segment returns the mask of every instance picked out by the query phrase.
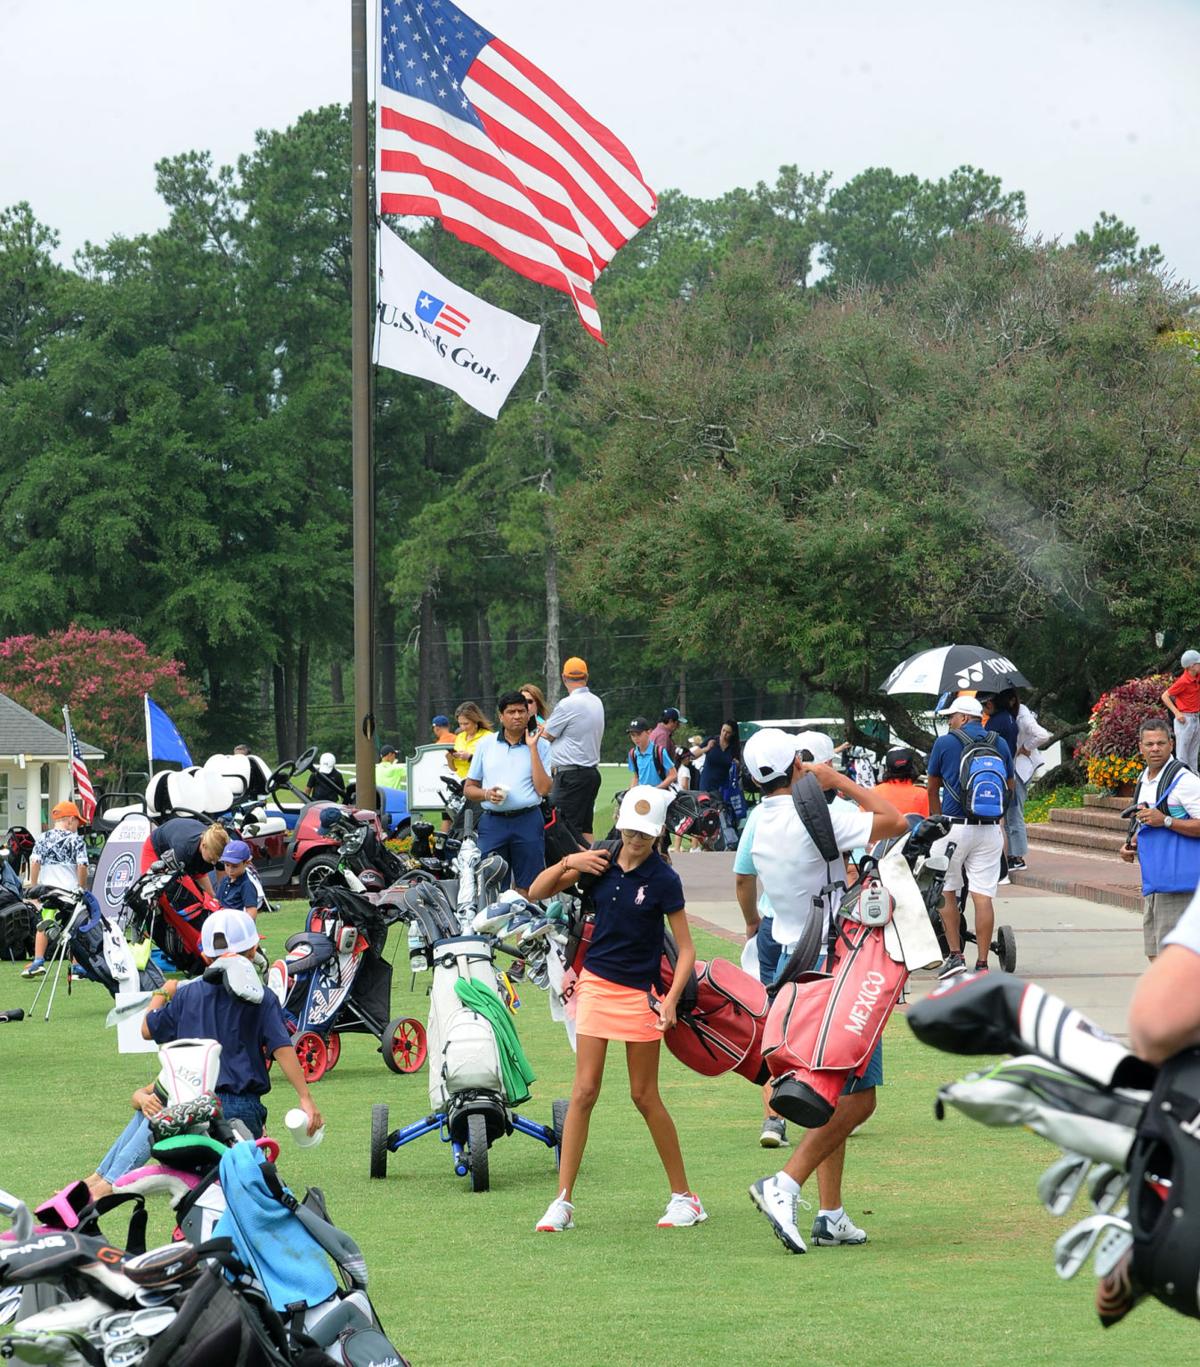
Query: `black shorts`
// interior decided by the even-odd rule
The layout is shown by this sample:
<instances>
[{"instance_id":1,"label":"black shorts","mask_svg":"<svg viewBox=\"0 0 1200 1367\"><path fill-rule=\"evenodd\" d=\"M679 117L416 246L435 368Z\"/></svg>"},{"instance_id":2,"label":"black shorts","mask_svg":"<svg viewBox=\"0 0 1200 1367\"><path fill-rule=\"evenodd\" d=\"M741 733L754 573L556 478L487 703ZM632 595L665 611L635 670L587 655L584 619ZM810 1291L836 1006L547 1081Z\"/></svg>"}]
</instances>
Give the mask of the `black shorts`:
<instances>
[{"instance_id":1,"label":"black shorts","mask_svg":"<svg viewBox=\"0 0 1200 1367\"><path fill-rule=\"evenodd\" d=\"M592 832L595 801L600 787L599 768L578 766L561 769L555 773L549 801L561 814L577 834Z\"/></svg>"}]
</instances>

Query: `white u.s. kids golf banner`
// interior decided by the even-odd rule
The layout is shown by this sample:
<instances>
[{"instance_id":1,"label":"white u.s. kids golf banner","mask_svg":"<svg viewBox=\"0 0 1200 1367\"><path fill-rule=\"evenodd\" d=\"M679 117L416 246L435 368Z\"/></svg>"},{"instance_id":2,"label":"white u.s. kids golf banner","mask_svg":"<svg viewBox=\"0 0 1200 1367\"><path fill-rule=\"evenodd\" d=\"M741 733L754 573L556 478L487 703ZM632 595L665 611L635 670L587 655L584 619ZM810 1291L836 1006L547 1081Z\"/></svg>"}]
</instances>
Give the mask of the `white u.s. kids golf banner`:
<instances>
[{"instance_id":1,"label":"white u.s. kids golf banner","mask_svg":"<svg viewBox=\"0 0 1200 1367\"><path fill-rule=\"evenodd\" d=\"M495 419L530 358L539 328L466 292L435 270L391 229L380 224L378 247L379 284L375 340L375 363L446 386L479 411Z\"/></svg>"}]
</instances>

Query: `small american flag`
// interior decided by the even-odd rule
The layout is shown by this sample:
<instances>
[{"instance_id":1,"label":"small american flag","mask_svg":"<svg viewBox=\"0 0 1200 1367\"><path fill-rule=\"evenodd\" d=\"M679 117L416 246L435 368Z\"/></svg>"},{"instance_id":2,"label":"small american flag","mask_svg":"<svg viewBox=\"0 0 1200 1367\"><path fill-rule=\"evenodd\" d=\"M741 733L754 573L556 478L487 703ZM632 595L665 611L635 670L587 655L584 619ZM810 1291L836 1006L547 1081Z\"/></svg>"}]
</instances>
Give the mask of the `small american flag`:
<instances>
[{"instance_id":1,"label":"small american flag","mask_svg":"<svg viewBox=\"0 0 1200 1367\"><path fill-rule=\"evenodd\" d=\"M379 213L437 217L452 234L490 253L518 274L571 296L584 327L601 341L600 319L591 288L614 254L656 213L656 199L627 148L548 76L448 0L381 0L381 43L377 105Z\"/></svg>"},{"instance_id":2,"label":"small american flag","mask_svg":"<svg viewBox=\"0 0 1200 1367\"><path fill-rule=\"evenodd\" d=\"M459 310L432 295L423 291L416 301L416 312L421 319L456 337L462 336L470 322L470 318Z\"/></svg>"},{"instance_id":3,"label":"small american flag","mask_svg":"<svg viewBox=\"0 0 1200 1367\"><path fill-rule=\"evenodd\" d=\"M82 820L85 825L90 823L96 809L95 794L77 736L71 723L68 711L64 707L64 718L70 758L70 768L73 787L78 795Z\"/></svg>"}]
</instances>

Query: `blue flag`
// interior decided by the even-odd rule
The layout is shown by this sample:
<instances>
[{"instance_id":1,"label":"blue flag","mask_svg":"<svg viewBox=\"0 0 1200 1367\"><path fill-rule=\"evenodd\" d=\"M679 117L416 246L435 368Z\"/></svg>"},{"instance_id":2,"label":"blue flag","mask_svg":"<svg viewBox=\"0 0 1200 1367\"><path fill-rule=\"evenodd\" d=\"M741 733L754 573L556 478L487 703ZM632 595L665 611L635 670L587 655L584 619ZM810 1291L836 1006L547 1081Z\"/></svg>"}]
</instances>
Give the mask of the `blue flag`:
<instances>
[{"instance_id":1,"label":"blue flag","mask_svg":"<svg viewBox=\"0 0 1200 1367\"><path fill-rule=\"evenodd\" d=\"M178 730L165 711L146 694L145 701L147 744L149 767L153 771L156 760L179 763L183 767L193 766L193 761L187 746Z\"/></svg>"}]
</instances>

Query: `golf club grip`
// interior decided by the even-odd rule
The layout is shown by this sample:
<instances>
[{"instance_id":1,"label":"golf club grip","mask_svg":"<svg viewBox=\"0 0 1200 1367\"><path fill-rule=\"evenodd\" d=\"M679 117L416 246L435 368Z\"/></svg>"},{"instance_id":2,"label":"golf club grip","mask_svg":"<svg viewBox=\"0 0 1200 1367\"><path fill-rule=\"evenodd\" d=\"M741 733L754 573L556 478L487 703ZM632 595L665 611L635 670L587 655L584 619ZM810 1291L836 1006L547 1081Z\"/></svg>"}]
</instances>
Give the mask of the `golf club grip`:
<instances>
[{"instance_id":1,"label":"golf club grip","mask_svg":"<svg viewBox=\"0 0 1200 1367\"><path fill-rule=\"evenodd\" d=\"M7 1022L13 1022L25 1019L25 1011L19 1007L14 1009L0 1012L0 1023Z\"/></svg>"}]
</instances>

